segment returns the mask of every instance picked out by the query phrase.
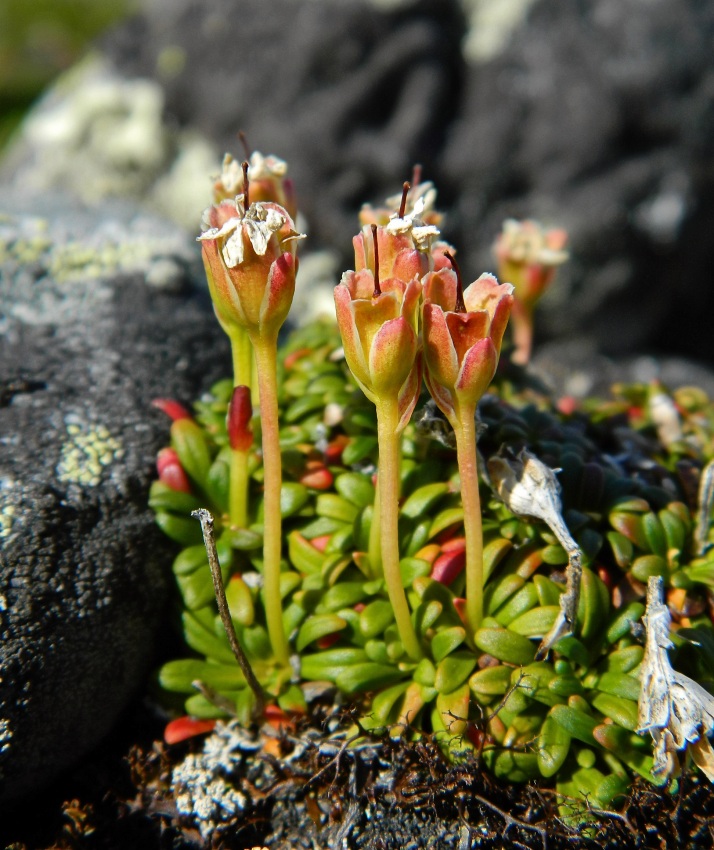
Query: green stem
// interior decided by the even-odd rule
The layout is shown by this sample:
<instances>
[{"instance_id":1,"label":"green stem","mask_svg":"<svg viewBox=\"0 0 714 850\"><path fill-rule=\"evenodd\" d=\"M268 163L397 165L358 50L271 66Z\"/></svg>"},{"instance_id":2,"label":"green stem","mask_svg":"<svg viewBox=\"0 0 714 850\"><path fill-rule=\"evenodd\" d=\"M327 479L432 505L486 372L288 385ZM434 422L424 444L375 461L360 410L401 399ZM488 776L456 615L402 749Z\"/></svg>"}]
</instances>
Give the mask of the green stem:
<instances>
[{"instance_id":1,"label":"green stem","mask_svg":"<svg viewBox=\"0 0 714 850\"><path fill-rule=\"evenodd\" d=\"M253 348L248 334L243 328L232 326L229 336L231 344L233 371L233 386L246 386L250 389L253 385Z\"/></svg>"},{"instance_id":2,"label":"green stem","mask_svg":"<svg viewBox=\"0 0 714 850\"><path fill-rule=\"evenodd\" d=\"M247 527L249 477L248 466L249 452L232 450L230 457L229 507L229 519L232 526L243 528ZM232 326L230 336L233 366L233 379L234 387L243 386L250 388L254 385L253 376L253 346L247 333L244 329Z\"/></svg>"},{"instance_id":3,"label":"green stem","mask_svg":"<svg viewBox=\"0 0 714 850\"><path fill-rule=\"evenodd\" d=\"M277 661L286 665L290 656L283 623L280 587L282 540L281 498L282 475L279 436L277 371L277 343L275 339L268 340L254 339L253 344L255 352L260 396L260 409L264 479L264 537L263 560L264 595L268 631L272 649Z\"/></svg>"},{"instance_id":4,"label":"green stem","mask_svg":"<svg viewBox=\"0 0 714 850\"><path fill-rule=\"evenodd\" d=\"M229 501L229 519L231 526L239 528L246 528L248 524L248 503L249 473L248 464L249 452L232 450L230 456Z\"/></svg>"},{"instance_id":5,"label":"green stem","mask_svg":"<svg viewBox=\"0 0 714 850\"><path fill-rule=\"evenodd\" d=\"M479 629L483 616L483 588L484 582L482 518L480 501L477 444L475 421L475 407L470 406L465 410L459 410L452 423L457 445L457 456L461 485L461 495L464 513L464 517L466 564L465 568L466 588L466 610L467 620L472 633Z\"/></svg>"},{"instance_id":6,"label":"green stem","mask_svg":"<svg viewBox=\"0 0 714 850\"><path fill-rule=\"evenodd\" d=\"M377 578L382 575L383 571L382 566L380 520L380 508L379 481L377 481L373 506L368 547L368 552L372 578Z\"/></svg>"},{"instance_id":7,"label":"green stem","mask_svg":"<svg viewBox=\"0 0 714 850\"><path fill-rule=\"evenodd\" d=\"M389 598L392 605L400 638L408 655L414 660L420 660L423 656L423 651L413 626L407 601L401 578L398 528L399 508L401 435L398 430L399 418L397 398L386 398L376 403L378 426L379 461L378 479L382 565Z\"/></svg>"}]
</instances>

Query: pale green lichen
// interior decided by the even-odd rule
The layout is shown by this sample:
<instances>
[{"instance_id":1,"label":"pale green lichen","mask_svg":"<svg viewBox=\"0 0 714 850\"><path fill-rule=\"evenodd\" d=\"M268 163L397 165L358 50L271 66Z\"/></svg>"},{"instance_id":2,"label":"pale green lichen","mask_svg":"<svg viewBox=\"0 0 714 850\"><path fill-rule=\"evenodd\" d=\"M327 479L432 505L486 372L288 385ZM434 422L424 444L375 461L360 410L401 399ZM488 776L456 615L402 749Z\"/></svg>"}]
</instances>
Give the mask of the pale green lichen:
<instances>
[{"instance_id":1,"label":"pale green lichen","mask_svg":"<svg viewBox=\"0 0 714 850\"><path fill-rule=\"evenodd\" d=\"M124 452L121 442L112 436L105 426L86 426L75 423L67 424L67 432L70 438L62 447L60 461L57 467L57 475L60 481L81 484L87 486L96 486L100 483L103 469L122 457Z\"/></svg>"},{"instance_id":2,"label":"pale green lichen","mask_svg":"<svg viewBox=\"0 0 714 850\"><path fill-rule=\"evenodd\" d=\"M0 503L0 538L6 538L10 536L17 510L15 505L8 503Z\"/></svg>"}]
</instances>

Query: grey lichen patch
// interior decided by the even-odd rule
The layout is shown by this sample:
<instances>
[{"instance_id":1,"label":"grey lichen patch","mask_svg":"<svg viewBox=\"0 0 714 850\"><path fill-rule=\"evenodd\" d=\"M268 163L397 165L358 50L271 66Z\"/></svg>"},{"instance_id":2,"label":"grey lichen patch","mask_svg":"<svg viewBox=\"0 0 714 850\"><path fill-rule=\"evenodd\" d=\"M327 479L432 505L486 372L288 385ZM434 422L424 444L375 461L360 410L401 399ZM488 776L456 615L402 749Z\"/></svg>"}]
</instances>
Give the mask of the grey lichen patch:
<instances>
[{"instance_id":1,"label":"grey lichen patch","mask_svg":"<svg viewBox=\"0 0 714 850\"><path fill-rule=\"evenodd\" d=\"M72 421L67 424L67 433L70 439L62 445L60 461L57 467L57 475L60 481L94 487L100 483L104 469L123 456L124 450L120 441L113 437L104 425L90 425Z\"/></svg>"},{"instance_id":2,"label":"grey lichen patch","mask_svg":"<svg viewBox=\"0 0 714 850\"><path fill-rule=\"evenodd\" d=\"M474 64L485 63L495 58L505 50L514 31L524 22L529 11L535 0L471 0L462 0L465 11L469 18L470 27L463 49L466 60Z\"/></svg>"}]
</instances>

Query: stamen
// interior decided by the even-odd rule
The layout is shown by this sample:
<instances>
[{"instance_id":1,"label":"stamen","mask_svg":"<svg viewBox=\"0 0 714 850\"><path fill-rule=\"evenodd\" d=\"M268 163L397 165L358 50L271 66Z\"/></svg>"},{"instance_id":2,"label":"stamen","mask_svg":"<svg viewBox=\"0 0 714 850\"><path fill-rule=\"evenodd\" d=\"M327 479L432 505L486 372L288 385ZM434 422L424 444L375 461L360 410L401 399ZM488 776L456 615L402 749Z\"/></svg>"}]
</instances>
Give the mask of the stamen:
<instances>
[{"instance_id":1,"label":"stamen","mask_svg":"<svg viewBox=\"0 0 714 850\"><path fill-rule=\"evenodd\" d=\"M404 182L402 195L401 202L398 215L400 219L404 217L406 210L407 199L408 193L411 188L410 182Z\"/></svg>"},{"instance_id":2,"label":"stamen","mask_svg":"<svg viewBox=\"0 0 714 850\"><path fill-rule=\"evenodd\" d=\"M245 159L249 160L251 156L252 152L248 142L247 137L243 130L238 131L238 137L244 150Z\"/></svg>"},{"instance_id":3,"label":"stamen","mask_svg":"<svg viewBox=\"0 0 714 850\"><path fill-rule=\"evenodd\" d=\"M243 181L244 209L247 211L250 205L249 194L249 179L248 175L249 165L248 161L242 161Z\"/></svg>"},{"instance_id":4,"label":"stamen","mask_svg":"<svg viewBox=\"0 0 714 850\"><path fill-rule=\"evenodd\" d=\"M414 187L418 186L421 181L422 172L422 168L421 164L416 164L413 166L412 177L412 186Z\"/></svg>"},{"instance_id":5,"label":"stamen","mask_svg":"<svg viewBox=\"0 0 714 850\"><path fill-rule=\"evenodd\" d=\"M376 224L372 224L371 227L373 237L374 255L374 288L373 297L377 297L382 294L379 279L379 257L377 231L378 229Z\"/></svg>"},{"instance_id":6,"label":"stamen","mask_svg":"<svg viewBox=\"0 0 714 850\"><path fill-rule=\"evenodd\" d=\"M450 262L457 278L457 292L456 297L455 312L466 312L466 308L464 300L464 295L463 291L462 278L459 266L453 256L449 251L444 251L444 255Z\"/></svg>"}]
</instances>

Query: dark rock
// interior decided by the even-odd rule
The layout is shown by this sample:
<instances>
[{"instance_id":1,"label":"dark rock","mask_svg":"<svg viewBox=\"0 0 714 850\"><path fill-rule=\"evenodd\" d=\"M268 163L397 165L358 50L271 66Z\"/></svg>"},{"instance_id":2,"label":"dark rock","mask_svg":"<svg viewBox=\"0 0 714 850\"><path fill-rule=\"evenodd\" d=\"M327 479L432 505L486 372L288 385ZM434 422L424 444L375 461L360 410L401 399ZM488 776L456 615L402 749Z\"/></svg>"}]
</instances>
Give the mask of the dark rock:
<instances>
[{"instance_id":1,"label":"dark rock","mask_svg":"<svg viewBox=\"0 0 714 850\"><path fill-rule=\"evenodd\" d=\"M108 39L104 50L124 75L157 78L164 84L168 120L197 128L225 150L240 151L236 135L242 128L254 148L286 158L300 195L301 208L310 223L311 247L350 248L357 208L366 200L380 200L396 191L418 160L431 175L450 120L456 114L463 71L460 43L466 28L457 0L373 4L364 0L274 0L267 14L264 0L245 0L237 4L228 0L159 0Z\"/></svg>"},{"instance_id":2,"label":"dark rock","mask_svg":"<svg viewBox=\"0 0 714 850\"><path fill-rule=\"evenodd\" d=\"M114 202L90 211L57 196L33 202L3 193L0 198L0 313L3 333L0 342L0 801L10 800L44 784L94 746L109 730L130 696L143 683L152 660L170 579L170 552L146 505L156 450L167 441L168 424L164 415L149 406L154 397L175 396L187 403L225 371L229 358L206 297L193 290L191 274L198 255L191 239L171 225Z\"/></svg>"},{"instance_id":3,"label":"dark rock","mask_svg":"<svg viewBox=\"0 0 714 850\"><path fill-rule=\"evenodd\" d=\"M474 274L494 267L489 248L505 217L533 217L567 227L571 233L572 260L540 311L539 326L543 336L581 338L586 335L600 350L613 354L644 351L673 352L714 362L708 326L714 307L714 290L710 284L714 253L714 174L710 165L714 148L714 79L711 68L711 46L714 35L714 6L694 0L669 3L658 0L597 0L591 3L538 0L499 57L471 68L460 114L451 129L443 160L445 184L457 193L451 234L462 249L464 264Z\"/></svg>"}]
</instances>

